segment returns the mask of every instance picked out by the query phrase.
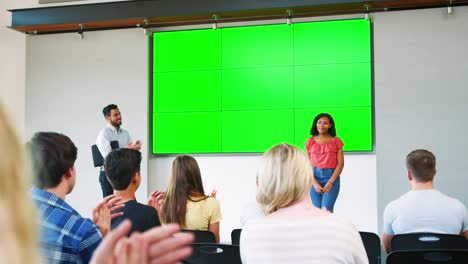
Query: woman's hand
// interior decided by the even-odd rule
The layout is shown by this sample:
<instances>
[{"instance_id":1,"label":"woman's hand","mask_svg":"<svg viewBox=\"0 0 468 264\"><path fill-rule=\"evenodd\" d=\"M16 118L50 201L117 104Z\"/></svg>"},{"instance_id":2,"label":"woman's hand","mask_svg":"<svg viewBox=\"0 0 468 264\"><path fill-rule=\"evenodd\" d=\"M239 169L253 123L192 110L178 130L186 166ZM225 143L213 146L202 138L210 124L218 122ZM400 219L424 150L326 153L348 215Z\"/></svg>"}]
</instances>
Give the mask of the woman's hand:
<instances>
[{"instance_id":1,"label":"woman's hand","mask_svg":"<svg viewBox=\"0 0 468 264\"><path fill-rule=\"evenodd\" d=\"M210 197L212 197L216 199L217 191L216 189L213 189L210 195Z\"/></svg>"},{"instance_id":2,"label":"woman's hand","mask_svg":"<svg viewBox=\"0 0 468 264\"><path fill-rule=\"evenodd\" d=\"M323 192L326 194L328 194L331 190L333 187L333 185L329 180L325 185L323 189Z\"/></svg>"},{"instance_id":3,"label":"woman's hand","mask_svg":"<svg viewBox=\"0 0 468 264\"><path fill-rule=\"evenodd\" d=\"M318 194L323 194L323 188L319 185L321 184L313 184L313 187Z\"/></svg>"},{"instance_id":4,"label":"woman's hand","mask_svg":"<svg viewBox=\"0 0 468 264\"><path fill-rule=\"evenodd\" d=\"M148 198L148 200L147 205L150 206L154 207L157 211L159 213L161 212L162 208L164 205L165 193L158 190L156 190L152 192Z\"/></svg>"}]
</instances>

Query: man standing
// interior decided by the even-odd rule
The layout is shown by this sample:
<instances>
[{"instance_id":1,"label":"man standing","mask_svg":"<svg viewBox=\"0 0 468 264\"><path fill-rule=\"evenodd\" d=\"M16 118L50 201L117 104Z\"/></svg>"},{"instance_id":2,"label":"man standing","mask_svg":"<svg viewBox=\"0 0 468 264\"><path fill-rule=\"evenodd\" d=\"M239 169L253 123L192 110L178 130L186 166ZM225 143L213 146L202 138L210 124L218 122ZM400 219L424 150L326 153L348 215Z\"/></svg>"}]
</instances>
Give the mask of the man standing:
<instances>
[{"instance_id":1,"label":"man standing","mask_svg":"<svg viewBox=\"0 0 468 264\"><path fill-rule=\"evenodd\" d=\"M136 200L135 194L141 182L140 166L141 160L141 154L139 151L131 149L124 148L112 151L107 155L105 162L105 171L108 179L114 190L115 195L122 198L121 202L125 203L125 207L121 211L123 215L113 219L111 225L113 229L119 225L124 219L130 219L132 223L132 227L131 232L136 231L143 232L153 227L161 225L160 224L158 213L154 207L139 203Z\"/></svg>"},{"instance_id":2,"label":"man standing","mask_svg":"<svg viewBox=\"0 0 468 264\"><path fill-rule=\"evenodd\" d=\"M412 190L387 205L384 212L384 231L382 239L384 248L388 254L391 250L391 240L393 235L419 232L423 232L464 235L468 240L468 216L466 208L461 202L442 193L434 189L434 185L433 180L436 173L436 158L429 150L417 149L408 154L406 159L407 175Z\"/></svg>"},{"instance_id":3,"label":"man standing","mask_svg":"<svg viewBox=\"0 0 468 264\"><path fill-rule=\"evenodd\" d=\"M106 235L110 228L111 217L119 217L122 213L112 215L113 211L120 209L124 205L116 205L121 199L112 195L107 197L93 210L93 221L84 218L65 201L65 197L74 189L76 177L76 170L74 164L77 157L77 148L67 136L51 132L37 132L27 144L32 160L32 171L34 175L34 186L31 190L31 194L41 216L41 250L48 263L88 263L94 251L102 240L102 235Z\"/></svg>"},{"instance_id":4,"label":"man standing","mask_svg":"<svg viewBox=\"0 0 468 264\"><path fill-rule=\"evenodd\" d=\"M141 144L140 140L135 141L137 142L132 142L129 132L121 127L122 122L122 118L121 113L117 105L111 104L103 108L103 114L107 122L107 126L100 131L96 140L96 144L104 160L111 150L117 148L128 148L137 150L141 150ZM113 190L105 175L104 168L105 167L101 167L99 178L104 198L105 197L112 194ZM113 144L115 142L119 145Z\"/></svg>"}]
</instances>

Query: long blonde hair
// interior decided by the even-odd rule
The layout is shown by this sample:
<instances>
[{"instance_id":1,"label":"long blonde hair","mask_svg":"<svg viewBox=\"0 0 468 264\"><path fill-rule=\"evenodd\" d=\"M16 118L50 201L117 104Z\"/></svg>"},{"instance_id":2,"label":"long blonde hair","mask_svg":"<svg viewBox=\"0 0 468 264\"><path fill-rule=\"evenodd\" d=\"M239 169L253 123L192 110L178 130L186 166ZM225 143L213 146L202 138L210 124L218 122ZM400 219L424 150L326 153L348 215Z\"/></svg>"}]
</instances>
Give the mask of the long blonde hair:
<instances>
[{"instance_id":1,"label":"long blonde hair","mask_svg":"<svg viewBox=\"0 0 468 264\"><path fill-rule=\"evenodd\" d=\"M281 208L286 207L304 198L308 193L312 185L312 173L307 154L294 146L286 144L281 144L273 147L264 154L257 172L258 187L256 196L259 203L264 206L264 210L266 214L272 213Z\"/></svg>"},{"instance_id":2,"label":"long blonde hair","mask_svg":"<svg viewBox=\"0 0 468 264\"><path fill-rule=\"evenodd\" d=\"M199 166L193 157L186 155L181 155L175 159L172 165L172 174L167 188L164 206L161 214L163 223L176 223L180 224L182 228L186 228L186 209L187 201L191 200L196 202L207 198L204 192ZM195 196L200 199L192 200L190 196Z\"/></svg>"},{"instance_id":3,"label":"long blonde hair","mask_svg":"<svg viewBox=\"0 0 468 264\"><path fill-rule=\"evenodd\" d=\"M36 263L41 262L39 251L38 223L34 222L38 219L28 194L24 166L25 167L23 149L12 127L0 101L0 235L0 258L2 263Z\"/></svg>"}]
</instances>

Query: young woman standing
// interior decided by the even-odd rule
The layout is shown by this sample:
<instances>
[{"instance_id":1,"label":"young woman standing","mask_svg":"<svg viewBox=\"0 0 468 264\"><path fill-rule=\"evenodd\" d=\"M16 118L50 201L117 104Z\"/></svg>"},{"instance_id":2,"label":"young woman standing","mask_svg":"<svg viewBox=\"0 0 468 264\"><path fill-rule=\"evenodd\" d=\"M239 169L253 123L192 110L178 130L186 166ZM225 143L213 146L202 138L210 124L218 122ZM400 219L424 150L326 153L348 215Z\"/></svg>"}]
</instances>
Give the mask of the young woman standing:
<instances>
[{"instance_id":1,"label":"young woman standing","mask_svg":"<svg viewBox=\"0 0 468 264\"><path fill-rule=\"evenodd\" d=\"M310 191L310 195L313 203L317 208L325 208L333 213L335 203L340 189L340 175L344 167L343 142L336 135L335 123L331 115L327 113L321 113L315 117L310 131L311 137L306 141L305 146L308 153L314 176L313 179L313 186Z\"/></svg>"}]
</instances>

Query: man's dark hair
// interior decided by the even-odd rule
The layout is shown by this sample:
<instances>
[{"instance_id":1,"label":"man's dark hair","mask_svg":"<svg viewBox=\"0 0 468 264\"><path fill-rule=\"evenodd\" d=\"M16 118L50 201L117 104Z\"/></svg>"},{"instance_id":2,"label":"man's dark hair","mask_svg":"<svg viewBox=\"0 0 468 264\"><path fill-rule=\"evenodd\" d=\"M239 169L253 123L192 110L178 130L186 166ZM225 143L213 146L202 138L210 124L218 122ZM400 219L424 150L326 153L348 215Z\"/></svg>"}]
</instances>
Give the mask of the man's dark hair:
<instances>
[{"instance_id":1,"label":"man's dark hair","mask_svg":"<svg viewBox=\"0 0 468 264\"><path fill-rule=\"evenodd\" d=\"M105 160L105 170L106 176L112 186L114 190L123 190L127 189L131 181L134 174L140 171L140 165L142 157L140 151L126 148L122 148L115 150L111 151L107 156Z\"/></svg>"},{"instance_id":2,"label":"man's dark hair","mask_svg":"<svg viewBox=\"0 0 468 264\"><path fill-rule=\"evenodd\" d=\"M118 106L114 104L110 104L108 105L105 107L104 107L102 112L103 112L104 117L110 116L111 110L119 108L118 107Z\"/></svg>"},{"instance_id":3,"label":"man's dark hair","mask_svg":"<svg viewBox=\"0 0 468 264\"><path fill-rule=\"evenodd\" d=\"M407 168L412 174L414 179L418 182L427 182L432 181L435 175L436 171L436 159L432 152L422 149L417 149L408 154L406 160L406 164Z\"/></svg>"},{"instance_id":4,"label":"man's dark hair","mask_svg":"<svg viewBox=\"0 0 468 264\"><path fill-rule=\"evenodd\" d=\"M43 189L56 187L61 181L62 176L71 168L73 167L77 156L77 149L71 139L65 135L53 132L37 132L26 145L30 153L32 164L32 172L34 176L34 183L36 187Z\"/></svg>"}]
</instances>

